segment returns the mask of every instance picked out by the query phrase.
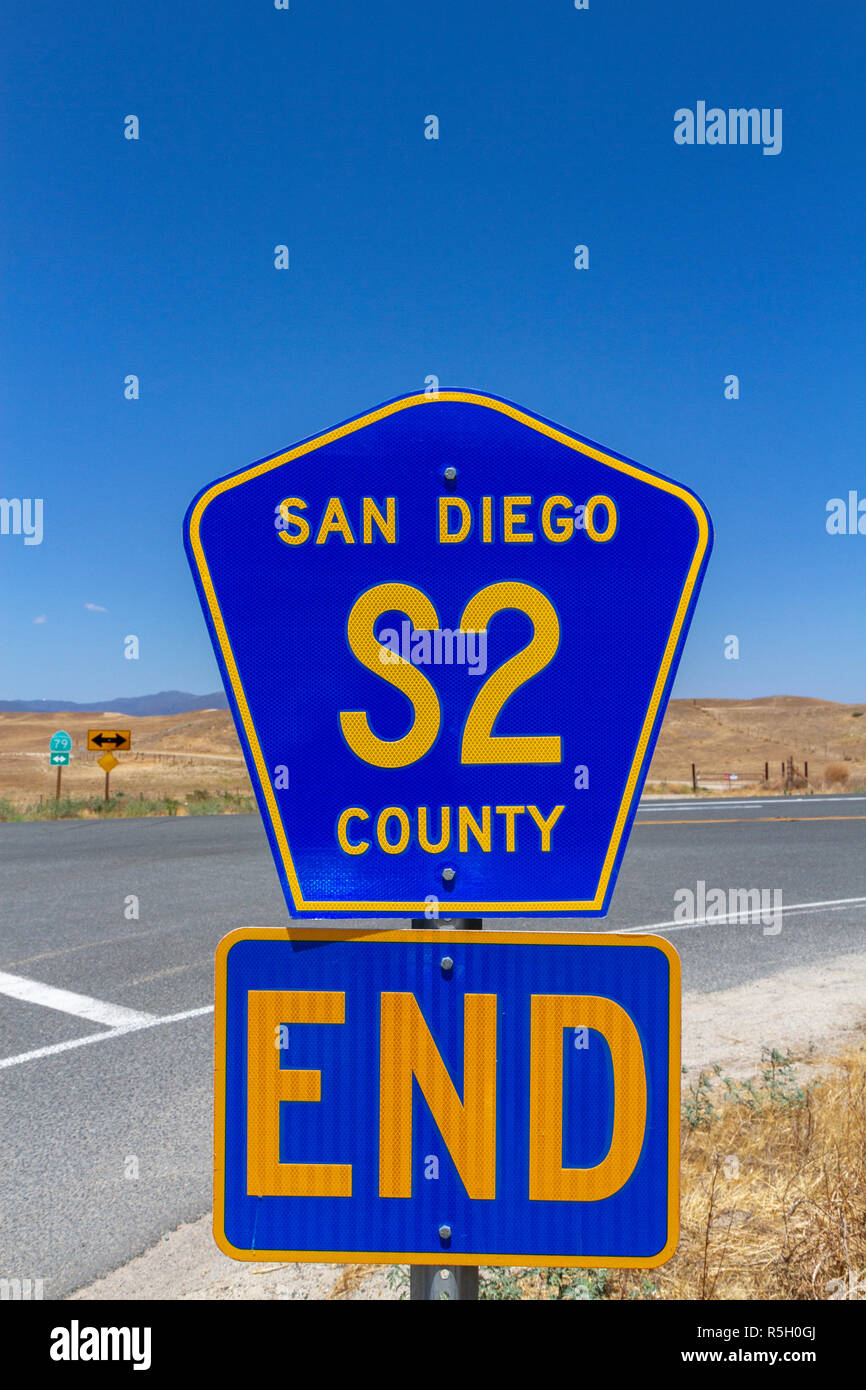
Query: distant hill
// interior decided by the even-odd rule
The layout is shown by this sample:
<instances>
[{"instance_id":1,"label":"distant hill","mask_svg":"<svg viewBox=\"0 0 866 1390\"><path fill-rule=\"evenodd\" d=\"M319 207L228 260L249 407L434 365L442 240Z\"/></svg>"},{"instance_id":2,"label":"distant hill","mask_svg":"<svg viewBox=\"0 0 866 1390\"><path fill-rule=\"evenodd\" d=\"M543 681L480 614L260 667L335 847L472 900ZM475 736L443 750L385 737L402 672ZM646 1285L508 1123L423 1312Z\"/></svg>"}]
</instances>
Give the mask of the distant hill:
<instances>
[{"instance_id":1,"label":"distant hill","mask_svg":"<svg viewBox=\"0 0 866 1390\"><path fill-rule=\"evenodd\" d=\"M199 696L180 691L165 691L136 697L115 697L82 703L59 699L0 701L0 711L22 713L77 711L98 713L108 711L135 716L168 715L182 714L207 709L228 709L227 700L223 691Z\"/></svg>"}]
</instances>

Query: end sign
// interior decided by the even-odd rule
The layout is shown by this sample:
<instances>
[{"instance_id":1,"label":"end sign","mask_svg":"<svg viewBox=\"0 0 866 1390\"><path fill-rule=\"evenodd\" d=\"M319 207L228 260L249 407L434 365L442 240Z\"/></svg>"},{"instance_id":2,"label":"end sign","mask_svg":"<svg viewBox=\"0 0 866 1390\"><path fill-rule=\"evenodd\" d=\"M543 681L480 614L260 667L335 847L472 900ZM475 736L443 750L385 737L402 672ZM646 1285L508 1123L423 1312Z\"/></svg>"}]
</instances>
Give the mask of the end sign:
<instances>
[{"instance_id":1,"label":"end sign","mask_svg":"<svg viewBox=\"0 0 866 1390\"><path fill-rule=\"evenodd\" d=\"M671 1257L678 1233L679 1062L680 977L678 955L664 939L532 932L374 931L364 936L345 928L237 930L220 943L217 954L214 1238L226 1254L238 1259L470 1264L655 1267Z\"/></svg>"}]
</instances>

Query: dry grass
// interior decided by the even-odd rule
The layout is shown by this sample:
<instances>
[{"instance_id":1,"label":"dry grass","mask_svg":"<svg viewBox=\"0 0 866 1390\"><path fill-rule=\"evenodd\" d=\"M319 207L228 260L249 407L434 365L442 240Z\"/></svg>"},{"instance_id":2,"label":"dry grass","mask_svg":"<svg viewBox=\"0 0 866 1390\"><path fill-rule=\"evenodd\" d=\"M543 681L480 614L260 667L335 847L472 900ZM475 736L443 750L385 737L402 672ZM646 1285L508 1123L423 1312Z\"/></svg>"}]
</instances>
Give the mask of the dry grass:
<instances>
[{"instance_id":1,"label":"dry grass","mask_svg":"<svg viewBox=\"0 0 866 1390\"><path fill-rule=\"evenodd\" d=\"M342 1268L328 1296L328 1300L341 1301L347 1301L351 1299L370 1277L371 1269L369 1265L348 1264Z\"/></svg>"},{"instance_id":2,"label":"dry grass","mask_svg":"<svg viewBox=\"0 0 866 1390\"><path fill-rule=\"evenodd\" d=\"M63 796L58 802L51 796L41 797L40 801L27 803L20 797L17 802L0 796L0 823L9 822L80 819L128 818L251 813L257 808L252 794L195 788L183 800L165 795L154 797L128 797L123 791L113 792L108 802L102 797L72 798Z\"/></svg>"},{"instance_id":3,"label":"dry grass","mask_svg":"<svg viewBox=\"0 0 866 1390\"><path fill-rule=\"evenodd\" d=\"M840 1057L821 1062L821 1079L802 1086L789 1059L776 1052L766 1054L756 1079L743 1083L706 1072L688 1089L683 1106L681 1236L677 1253L667 1265L650 1271L600 1270L484 1271L482 1297L504 1299L818 1300L866 1297L866 1035L861 1045Z\"/></svg>"},{"instance_id":4,"label":"dry grass","mask_svg":"<svg viewBox=\"0 0 866 1390\"><path fill-rule=\"evenodd\" d=\"M653 1277L662 1298L824 1300L840 1287L830 1281L866 1278L866 1042L825 1067L820 1081L801 1086L789 1061L776 1053L766 1056L757 1083L731 1083L715 1075L696 1111L693 1086L686 1104L683 1130L681 1240L677 1256Z\"/></svg>"},{"instance_id":5,"label":"dry grass","mask_svg":"<svg viewBox=\"0 0 866 1390\"><path fill-rule=\"evenodd\" d=\"M830 763L824 770L823 778L825 783L831 787L841 786L847 783L849 779L849 770L843 763Z\"/></svg>"},{"instance_id":6,"label":"dry grass","mask_svg":"<svg viewBox=\"0 0 866 1390\"><path fill-rule=\"evenodd\" d=\"M696 763L699 773L750 772L755 780L732 783L732 792L781 793L784 789L783 762L791 755L798 771L808 762L809 786L816 791L840 786L826 779L830 765L841 765L849 775L848 790L866 781L866 720L863 706L788 696L778 696L749 700L702 699L696 700L673 699L669 704L648 777L647 791L659 791L661 782L691 790L690 762ZM763 785L764 762L769 764L770 786ZM724 788L724 777L711 778L716 788ZM795 788L806 785L795 781Z\"/></svg>"}]
</instances>

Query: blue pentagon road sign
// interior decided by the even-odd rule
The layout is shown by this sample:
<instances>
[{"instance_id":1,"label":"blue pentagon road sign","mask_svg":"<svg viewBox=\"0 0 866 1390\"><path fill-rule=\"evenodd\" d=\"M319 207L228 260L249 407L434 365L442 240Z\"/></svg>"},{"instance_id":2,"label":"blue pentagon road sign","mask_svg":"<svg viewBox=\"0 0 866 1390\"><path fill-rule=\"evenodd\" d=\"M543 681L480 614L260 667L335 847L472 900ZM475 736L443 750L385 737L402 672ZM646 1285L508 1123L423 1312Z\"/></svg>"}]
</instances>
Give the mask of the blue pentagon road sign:
<instances>
[{"instance_id":1,"label":"blue pentagon road sign","mask_svg":"<svg viewBox=\"0 0 866 1390\"><path fill-rule=\"evenodd\" d=\"M224 1253L237 1259L649 1267L670 1259L678 1239L680 980L678 955L663 938L540 932L394 931L305 927L285 929L245 928L229 934L217 949L215 1091L215 1239Z\"/></svg>"},{"instance_id":2,"label":"blue pentagon road sign","mask_svg":"<svg viewBox=\"0 0 866 1390\"><path fill-rule=\"evenodd\" d=\"M65 731L60 730L55 732L51 737L49 747L49 752L70 752L72 743L71 736Z\"/></svg>"},{"instance_id":3,"label":"blue pentagon road sign","mask_svg":"<svg viewBox=\"0 0 866 1390\"><path fill-rule=\"evenodd\" d=\"M443 390L396 400L207 486L189 507L184 530L190 562L290 912L295 917L457 915L602 915L606 912L711 546L711 522L690 490L502 400L468 391Z\"/></svg>"}]
</instances>

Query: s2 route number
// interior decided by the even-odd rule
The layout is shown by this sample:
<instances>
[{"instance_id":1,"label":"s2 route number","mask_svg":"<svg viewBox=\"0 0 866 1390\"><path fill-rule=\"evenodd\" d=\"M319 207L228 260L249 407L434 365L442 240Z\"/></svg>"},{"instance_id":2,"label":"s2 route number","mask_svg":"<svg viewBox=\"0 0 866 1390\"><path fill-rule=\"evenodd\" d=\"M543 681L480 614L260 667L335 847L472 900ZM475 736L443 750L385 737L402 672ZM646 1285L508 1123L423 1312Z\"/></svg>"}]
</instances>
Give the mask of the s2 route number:
<instances>
[{"instance_id":1,"label":"s2 route number","mask_svg":"<svg viewBox=\"0 0 866 1390\"><path fill-rule=\"evenodd\" d=\"M459 626L461 632L484 631L495 614L509 609L525 613L534 626L530 642L490 675L472 703L462 732L461 764L556 764L562 761L561 737L545 734L497 736L492 733L498 714L517 689L547 667L559 648L560 624L554 607L540 590L519 581L503 581L487 586L475 594L464 607ZM437 739L441 723L441 707L436 690L423 672L398 656L396 665L382 665L383 649L373 630L380 616L391 611L405 612L416 631L434 631L440 628L438 612L429 597L410 584L386 583L371 587L356 600L349 614L346 633L352 651L359 663L403 693L413 706L413 722L407 733L397 740L382 740L373 731L366 711L340 711L340 725L348 745L363 762L382 768L404 768L424 758Z\"/></svg>"},{"instance_id":2,"label":"s2 route number","mask_svg":"<svg viewBox=\"0 0 866 1390\"><path fill-rule=\"evenodd\" d=\"M187 551L290 913L299 917L418 917L444 882L457 915L605 915L712 544L711 520L690 489L499 397L444 388L433 398L419 392L391 401L206 485L192 502L185 521ZM579 759L579 787L569 772Z\"/></svg>"}]
</instances>

